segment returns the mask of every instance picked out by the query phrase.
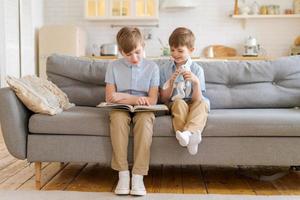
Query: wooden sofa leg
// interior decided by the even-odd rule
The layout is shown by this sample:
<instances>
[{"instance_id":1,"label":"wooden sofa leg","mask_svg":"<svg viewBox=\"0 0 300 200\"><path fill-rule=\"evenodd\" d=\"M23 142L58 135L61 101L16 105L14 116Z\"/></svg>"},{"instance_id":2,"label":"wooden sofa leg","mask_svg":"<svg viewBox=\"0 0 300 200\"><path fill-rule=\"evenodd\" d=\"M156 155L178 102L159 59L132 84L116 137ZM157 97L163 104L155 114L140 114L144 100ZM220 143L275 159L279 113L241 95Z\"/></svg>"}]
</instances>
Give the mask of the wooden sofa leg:
<instances>
[{"instance_id":1,"label":"wooden sofa leg","mask_svg":"<svg viewBox=\"0 0 300 200\"><path fill-rule=\"evenodd\" d=\"M41 162L35 162L35 185L37 190L40 190L41 188Z\"/></svg>"}]
</instances>

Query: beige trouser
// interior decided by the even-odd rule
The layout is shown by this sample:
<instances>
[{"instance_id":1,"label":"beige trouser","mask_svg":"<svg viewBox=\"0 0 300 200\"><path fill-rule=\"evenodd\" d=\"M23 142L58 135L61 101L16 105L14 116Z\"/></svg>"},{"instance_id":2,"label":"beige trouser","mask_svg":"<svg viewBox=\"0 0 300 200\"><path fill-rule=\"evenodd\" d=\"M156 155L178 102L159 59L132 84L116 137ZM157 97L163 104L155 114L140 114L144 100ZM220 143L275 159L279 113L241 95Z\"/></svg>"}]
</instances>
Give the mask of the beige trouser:
<instances>
[{"instance_id":1,"label":"beige trouser","mask_svg":"<svg viewBox=\"0 0 300 200\"><path fill-rule=\"evenodd\" d=\"M204 101L196 101L189 103L181 99L178 99L168 105L171 111L172 117L173 127L176 133L177 130L182 131L189 131L193 133L196 131L200 131L202 132L206 124L208 113L208 106L206 102Z\"/></svg>"},{"instance_id":2,"label":"beige trouser","mask_svg":"<svg viewBox=\"0 0 300 200\"><path fill-rule=\"evenodd\" d=\"M155 117L153 112L140 112L134 113L133 118L131 117L130 113L125 111L113 110L110 114L110 132L113 152L112 153L112 160L111 165L113 169L119 171L123 171L128 170L127 151L128 147L128 143L130 131L130 124L133 120L133 124L134 150L133 154L134 161L132 171L133 174L144 175L148 175L150 156L150 149L152 141L153 130L153 126Z\"/></svg>"}]
</instances>

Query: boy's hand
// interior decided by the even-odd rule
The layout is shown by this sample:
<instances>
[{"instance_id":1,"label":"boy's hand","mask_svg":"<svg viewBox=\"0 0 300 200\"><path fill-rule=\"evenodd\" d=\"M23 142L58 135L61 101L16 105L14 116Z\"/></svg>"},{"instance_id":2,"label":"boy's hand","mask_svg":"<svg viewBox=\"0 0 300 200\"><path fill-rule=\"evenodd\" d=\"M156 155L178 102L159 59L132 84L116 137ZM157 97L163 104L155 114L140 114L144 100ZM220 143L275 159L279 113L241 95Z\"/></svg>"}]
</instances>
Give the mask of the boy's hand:
<instances>
[{"instance_id":1,"label":"boy's hand","mask_svg":"<svg viewBox=\"0 0 300 200\"><path fill-rule=\"evenodd\" d=\"M150 105L149 101L147 97L138 97L137 101L136 102L137 105L145 105L149 106Z\"/></svg>"},{"instance_id":2,"label":"boy's hand","mask_svg":"<svg viewBox=\"0 0 300 200\"><path fill-rule=\"evenodd\" d=\"M171 78L169 79L171 83L172 86L175 81L177 77L182 71L182 69L177 69L171 76Z\"/></svg>"},{"instance_id":3,"label":"boy's hand","mask_svg":"<svg viewBox=\"0 0 300 200\"><path fill-rule=\"evenodd\" d=\"M198 78L195 74L190 71L184 71L182 74L184 78L186 81L190 81L194 84L198 84L199 83L199 79Z\"/></svg>"}]
</instances>

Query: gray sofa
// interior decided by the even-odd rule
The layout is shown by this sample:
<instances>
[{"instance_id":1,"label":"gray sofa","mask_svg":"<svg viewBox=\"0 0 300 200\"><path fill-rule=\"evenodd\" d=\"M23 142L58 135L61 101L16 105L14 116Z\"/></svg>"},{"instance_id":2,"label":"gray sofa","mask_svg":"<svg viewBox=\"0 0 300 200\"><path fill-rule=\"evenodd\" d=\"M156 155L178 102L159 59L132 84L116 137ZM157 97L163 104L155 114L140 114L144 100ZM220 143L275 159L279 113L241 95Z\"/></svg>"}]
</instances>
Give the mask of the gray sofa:
<instances>
[{"instance_id":1,"label":"gray sofa","mask_svg":"<svg viewBox=\"0 0 300 200\"><path fill-rule=\"evenodd\" d=\"M189 155L185 148L180 147L173 134L171 119L170 115L158 115L155 121L153 141L151 151L151 164L197 164L220 165L262 165L283 166L300 165L300 111L298 107L300 103L300 56L293 56L271 61L257 61L205 62L197 61L204 69L206 77L206 95L211 101L211 111L209 115L207 125L203 133L203 140L199 147L199 153L194 156ZM17 158L36 163L37 182L37 189L40 185L40 162L98 162L104 164L110 164L111 156L111 146L109 134L109 121L108 112L94 107L100 102L104 100L105 85L104 80L106 68L109 61L93 61L80 58L57 55L52 55L47 62L47 70L48 78L60 87L77 106L54 116L36 114L29 112L9 88L0 88L0 121L5 142L10 153ZM132 140L130 140L129 160L132 159ZM155 60L160 65L169 60Z\"/></svg>"}]
</instances>

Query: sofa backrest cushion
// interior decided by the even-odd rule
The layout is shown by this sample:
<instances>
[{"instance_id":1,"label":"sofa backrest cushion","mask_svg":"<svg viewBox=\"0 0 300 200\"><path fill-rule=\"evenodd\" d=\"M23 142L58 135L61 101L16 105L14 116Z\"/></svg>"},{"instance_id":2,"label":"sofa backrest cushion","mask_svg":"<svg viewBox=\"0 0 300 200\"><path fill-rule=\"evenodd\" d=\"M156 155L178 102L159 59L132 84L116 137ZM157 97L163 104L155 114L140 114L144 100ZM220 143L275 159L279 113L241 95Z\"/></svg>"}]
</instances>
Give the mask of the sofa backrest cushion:
<instances>
[{"instance_id":1,"label":"sofa backrest cushion","mask_svg":"<svg viewBox=\"0 0 300 200\"><path fill-rule=\"evenodd\" d=\"M276 60L266 61L212 61L214 62L195 61L203 67L205 74L207 91L204 95L210 99L212 109L231 108L264 108L291 107L300 106L300 56L295 56L291 57L284 57ZM94 60L54 54L47 59L47 71L48 79L59 86L68 96L71 102L77 105L90 106L95 106L105 99L105 72L110 60ZM164 59L154 61L160 66L171 61Z\"/></svg>"},{"instance_id":2,"label":"sofa backrest cushion","mask_svg":"<svg viewBox=\"0 0 300 200\"><path fill-rule=\"evenodd\" d=\"M106 68L108 64L108 60L95 61L88 59L69 56L53 54L52 56L48 57L47 62L47 67L46 71L47 73L48 79L54 83L60 88L68 95L70 102L74 103L79 106L96 106L100 102L105 100L105 78Z\"/></svg>"},{"instance_id":3,"label":"sofa backrest cushion","mask_svg":"<svg viewBox=\"0 0 300 200\"><path fill-rule=\"evenodd\" d=\"M207 96L211 99L211 103L214 108L274 108L295 107L300 106L300 56L296 56L294 57L284 57L276 60L268 61L254 61L218 62L208 63L203 62L199 63L204 69L206 77Z\"/></svg>"}]
</instances>

